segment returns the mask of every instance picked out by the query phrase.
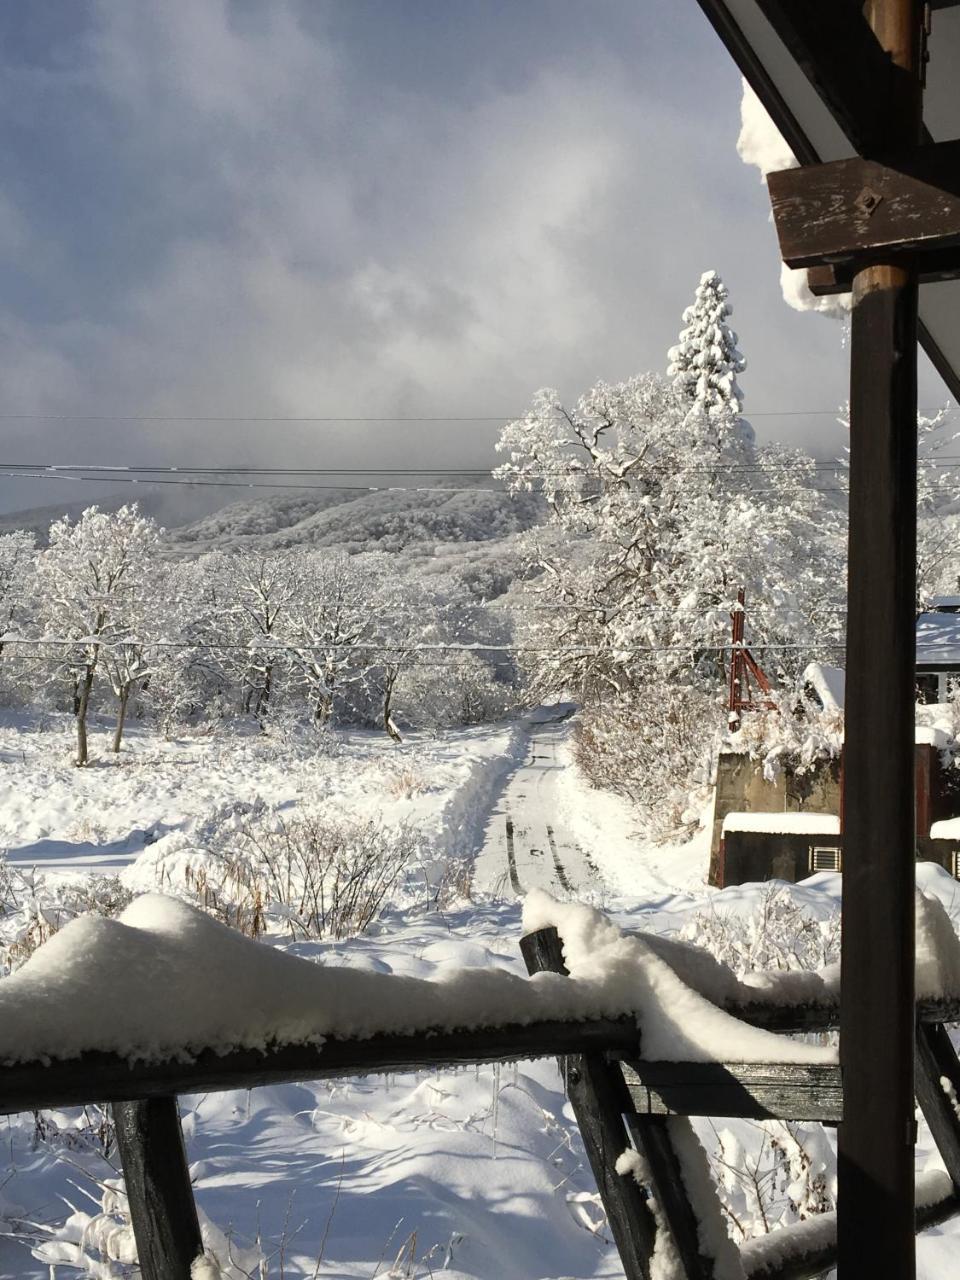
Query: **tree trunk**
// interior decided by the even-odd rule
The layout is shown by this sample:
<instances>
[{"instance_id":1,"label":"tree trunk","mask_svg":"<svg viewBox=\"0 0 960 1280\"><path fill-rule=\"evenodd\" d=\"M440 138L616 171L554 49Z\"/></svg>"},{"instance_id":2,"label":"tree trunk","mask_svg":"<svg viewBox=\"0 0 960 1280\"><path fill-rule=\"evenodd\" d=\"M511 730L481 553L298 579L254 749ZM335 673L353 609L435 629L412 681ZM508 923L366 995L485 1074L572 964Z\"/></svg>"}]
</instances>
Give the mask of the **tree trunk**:
<instances>
[{"instance_id":1,"label":"tree trunk","mask_svg":"<svg viewBox=\"0 0 960 1280\"><path fill-rule=\"evenodd\" d=\"M84 767L88 762L88 747L86 721L90 697L94 680L95 664L90 662L86 667L79 689L79 697L76 705L77 755L76 763L78 767Z\"/></svg>"},{"instance_id":2,"label":"tree trunk","mask_svg":"<svg viewBox=\"0 0 960 1280\"><path fill-rule=\"evenodd\" d=\"M258 692L255 713L263 730L265 717L272 689L273 677L273 668L271 663L265 668L263 686Z\"/></svg>"},{"instance_id":3,"label":"tree trunk","mask_svg":"<svg viewBox=\"0 0 960 1280\"><path fill-rule=\"evenodd\" d=\"M114 753L119 753L121 744L131 687L127 683L119 696L118 712L112 749Z\"/></svg>"},{"instance_id":4,"label":"tree trunk","mask_svg":"<svg viewBox=\"0 0 960 1280\"><path fill-rule=\"evenodd\" d=\"M384 684L382 719L384 729L394 742L402 744L402 738L392 717L392 699L396 677L388 676Z\"/></svg>"}]
</instances>

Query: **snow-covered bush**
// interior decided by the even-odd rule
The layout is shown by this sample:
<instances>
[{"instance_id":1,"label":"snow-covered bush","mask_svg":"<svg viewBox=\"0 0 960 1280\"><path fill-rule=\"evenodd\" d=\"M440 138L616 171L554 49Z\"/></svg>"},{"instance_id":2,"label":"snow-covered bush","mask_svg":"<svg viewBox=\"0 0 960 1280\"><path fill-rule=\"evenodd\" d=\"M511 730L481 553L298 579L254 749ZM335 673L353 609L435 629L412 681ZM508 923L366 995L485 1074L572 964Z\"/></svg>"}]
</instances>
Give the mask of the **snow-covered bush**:
<instances>
[{"instance_id":1,"label":"snow-covered bush","mask_svg":"<svg viewBox=\"0 0 960 1280\"><path fill-rule=\"evenodd\" d=\"M438 728L478 724L498 720L516 708L520 699L517 687L497 679L493 668L481 658L469 653L464 653L445 665L426 663L412 666L405 675L398 690L397 701L403 713L414 725Z\"/></svg>"},{"instance_id":2,"label":"snow-covered bush","mask_svg":"<svg viewBox=\"0 0 960 1280\"><path fill-rule=\"evenodd\" d=\"M712 1169L719 1188L722 1207L738 1244L782 1227L834 1209L836 1198L836 1169L834 1157L822 1127L782 1121L740 1122L717 1127L711 1123L715 1144L710 1155Z\"/></svg>"},{"instance_id":3,"label":"snow-covered bush","mask_svg":"<svg viewBox=\"0 0 960 1280\"><path fill-rule=\"evenodd\" d=\"M238 930L255 937L270 930L288 933L292 938L340 938L364 932L375 920L420 850L420 838L414 830L404 826L387 828L374 820L352 820L320 810L303 809L290 819L259 804L230 807L214 817L189 840L181 834L166 838L148 850L126 876L138 889L176 893Z\"/></svg>"},{"instance_id":4,"label":"snow-covered bush","mask_svg":"<svg viewBox=\"0 0 960 1280\"><path fill-rule=\"evenodd\" d=\"M679 937L705 949L740 975L760 970L818 970L840 959L840 915L838 909L820 919L799 902L786 885L771 883L763 887L759 894L756 909L750 912L712 908L699 912L679 931Z\"/></svg>"},{"instance_id":5,"label":"snow-covered bush","mask_svg":"<svg viewBox=\"0 0 960 1280\"><path fill-rule=\"evenodd\" d=\"M641 702L624 698L586 707L578 721L574 739L574 755L579 768L596 787L614 790L628 798L634 805L652 837L660 839L676 838L695 829L711 782L717 732L723 714L717 692L694 685L680 686L659 683L649 686Z\"/></svg>"},{"instance_id":6,"label":"snow-covered bush","mask_svg":"<svg viewBox=\"0 0 960 1280\"><path fill-rule=\"evenodd\" d=\"M69 921L80 915L91 913L108 916L118 915L131 902L132 894L116 876L82 876L66 880L58 876L48 876L35 869L11 865L0 851L0 977L6 976L26 961L35 950Z\"/></svg>"}]
</instances>

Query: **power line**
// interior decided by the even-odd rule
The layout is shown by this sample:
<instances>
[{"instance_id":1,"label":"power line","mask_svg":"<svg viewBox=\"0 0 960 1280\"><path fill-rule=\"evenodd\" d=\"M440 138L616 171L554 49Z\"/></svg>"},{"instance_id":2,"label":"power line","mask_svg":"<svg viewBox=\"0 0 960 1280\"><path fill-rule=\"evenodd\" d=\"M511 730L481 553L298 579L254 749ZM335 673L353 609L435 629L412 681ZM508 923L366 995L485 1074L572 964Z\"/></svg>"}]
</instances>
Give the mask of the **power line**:
<instances>
[{"instance_id":1,"label":"power line","mask_svg":"<svg viewBox=\"0 0 960 1280\"><path fill-rule=\"evenodd\" d=\"M369 652L382 654L397 653L455 653L481 655L486 654L594 657L632 656L649 653L689 653L694 650L726 652L748 648L752 651L789 651L844 648L840 643L778 643L720 644L697 638L686 644L642 646L612 646L602 649L575 646L547 648L542 647L492 644L406 643L307 644L273 643L265 639L248 642L220 642L154 639L127 637L110 640L98 636L60 637L26 637L2 635L0 643L37 647L54 646L62 648L97 647L109 650L122 647L188 649L198 651L240 651L263 656L272 653L326 653L332 650Z\"/></svg>"},{"instance_id":2,"label":"power line","mask_svg":"<svg viewBox=\"0 0 960 1280\"><path fill-rule=\"evenodd\" d=\"M258 415L158 414L0 413L0 421L144 422L169 423L381 423L505 422L521 420L533 411L528 408L518 413L465 415L454 414L410 415ZM841 408L805 409L748 410L742 415L748 418L773 417L842 417L846 411ZM938 413L945 407L941 406L918 407L918 413ZM551 416L565 419L566 415L561 412ZM955 406L946 406L946 412L955 412Z\"/></svg>"},{"instance_id":3,"label":"power line","mask_svg":"<svg viewBox=\"0 0 960 1280\"><path fill-rule=\"evenodd\" d=\"M95 473L107 476L148 475L156 474L189 477L196 475L221 475L389 476L501 477L494 475L506 463L491 467L379 467L351 466L343 467L259 466L251 464L156 464L134 465L33 462L0 462L0 469L6 471L43 473L45 479ZM846 461L831 462L794 460L788 458L781 461L742 463L695 463L676 466L669 472L691 472L760 475L787 473L845 473L850 468ZM502 477L517 480L558 478L584 480L617 479L616 474L584 470L571 466L566 468L518 470ZM935 469L953 469L960 466L960 455L945 454L940 456L919 460L919 466ZM632 474L628 465L622 478L629 479Z\"/></svg>"}]
</instances>

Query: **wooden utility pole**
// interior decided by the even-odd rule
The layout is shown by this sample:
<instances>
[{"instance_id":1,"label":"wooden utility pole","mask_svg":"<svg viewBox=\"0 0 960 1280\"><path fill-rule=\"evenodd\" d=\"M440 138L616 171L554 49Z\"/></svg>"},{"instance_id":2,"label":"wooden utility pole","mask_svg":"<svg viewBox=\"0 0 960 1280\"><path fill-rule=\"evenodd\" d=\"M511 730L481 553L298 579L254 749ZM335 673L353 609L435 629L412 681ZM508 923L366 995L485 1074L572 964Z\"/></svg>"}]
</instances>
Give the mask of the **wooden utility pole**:
<instances>
[{"instance_id":1,"label":"wooden utility pole","mask_svg":"<svg viewBox=\"0 0 960 1280\"><path fill-rule=\"evenodd\" d=\"M854 275L851 349L849 566L846 699L843 921L840 1054L845 1112L839 1131L838 1260L841 1280L870 1276L912 1280L915 1274L914 1175L915 1153L914 1050L915 1028L914 956L915 835L913 768L915 701L917 273L911 265L891 265L880 252ZM917 0L869 0L863 12L892 65L876 86L876 129L864 154L916 147L921 137L921 3ZM859 199L868 211L871 193L865 188Z\"/></svg>"}]
</instances>

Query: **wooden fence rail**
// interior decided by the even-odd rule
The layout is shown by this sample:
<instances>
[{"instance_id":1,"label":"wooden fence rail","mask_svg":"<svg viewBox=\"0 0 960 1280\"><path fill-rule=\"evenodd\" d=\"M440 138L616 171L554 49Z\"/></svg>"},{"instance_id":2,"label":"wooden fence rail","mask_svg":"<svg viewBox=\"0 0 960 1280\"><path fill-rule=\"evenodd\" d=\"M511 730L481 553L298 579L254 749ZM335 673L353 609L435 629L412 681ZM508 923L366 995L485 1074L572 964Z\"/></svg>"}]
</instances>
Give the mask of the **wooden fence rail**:
<instances>
[{"instance_id":1,"label":"wooden fence rail","mask_svg":"<svg viewBox=\"0 0 960 1280\"><path fill-rule=\"evenodd\" d=\"M0 1069L0 1114L101 1101L112 1103L131 1216L144 1280L188 1280L201 1240L176 1101L178 1094L220 1091L283 1082L556 1057L628 1280L648 1280L659 1228L670 1231L686 1280L713 1280L715 1259L702 1252L698 1216L686 1183L673 1127L690 1115L841 1122L844 1092L838 1067L795 1064L679 1063L643 1060L641 1036L632 1018L569 1022L553 1021L402 1035L380 1035L361 1040L326 1038L322 1043L219 1054L204 1050L191 1062L131 1063L113 1053L87 1053L74 1060L21 1064ZM943 1023L960 1020L958 1002L928 1002L918 1007L917 1098L951 1179L953 1192L917 1212L918 1229L953 1215L960 1207L960 1063ZM743 1262L744 1280L802 1280L833 1266L837 1246L825 1231L812 1240L801 1231L774 1265ZM789 1008L757 1005L728 1008L746 1022L772 1030L809 1033L835 1029L839 1015L835 1006ZM521 947L529 972L564 972L561 939L554 928L524 937ZM640 1156L646 1185L615 1171L617 1158L630 1147ZM650 1207L655 1199L662 1227Z\"/></svg>"}]
</instances>

